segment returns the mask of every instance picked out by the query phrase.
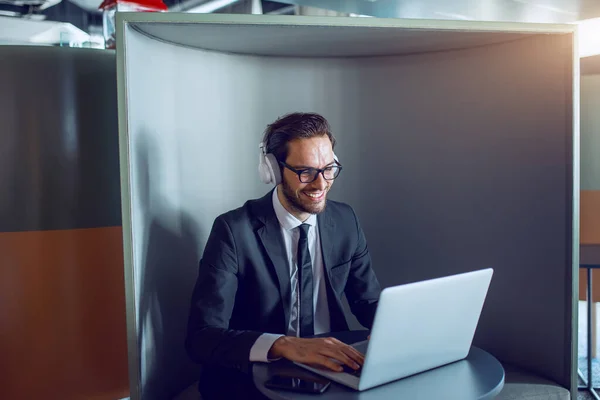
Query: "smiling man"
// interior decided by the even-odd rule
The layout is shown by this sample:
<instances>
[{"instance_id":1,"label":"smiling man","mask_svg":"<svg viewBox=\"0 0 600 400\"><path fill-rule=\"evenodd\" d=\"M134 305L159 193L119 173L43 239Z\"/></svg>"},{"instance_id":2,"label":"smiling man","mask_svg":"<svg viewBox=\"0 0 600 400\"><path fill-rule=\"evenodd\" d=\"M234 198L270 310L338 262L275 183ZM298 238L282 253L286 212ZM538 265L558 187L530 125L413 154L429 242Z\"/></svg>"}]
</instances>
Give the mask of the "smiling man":
<instances>
[{"instance_id":1,"label":"smiling man","mask_svg":"<svg viewBox=\"0 0 600 400\"><path fill-rule=\"evenodd\" d=\"M280 118L267 127L261 146L261 158L259 169L263 182L274 184L276 188L260 199L247 201L243 206L217 217L200 261L199 274L193 294L186 341L187 353L208 372L222 367L247 372L250 362L268 362L281 358L340 371L342 363L357 370L364 362L364 356L351 347L333 338L310 338L317 334L348 330L341 299L345 293L352 312L364 327L371 329L380 292L380 286L373 271L365 237L354 212L349 205L327 199L327 194L343 168L334 153L335 139L325 118L315 113L293 113Z\"/></svg>"}]
</instances>

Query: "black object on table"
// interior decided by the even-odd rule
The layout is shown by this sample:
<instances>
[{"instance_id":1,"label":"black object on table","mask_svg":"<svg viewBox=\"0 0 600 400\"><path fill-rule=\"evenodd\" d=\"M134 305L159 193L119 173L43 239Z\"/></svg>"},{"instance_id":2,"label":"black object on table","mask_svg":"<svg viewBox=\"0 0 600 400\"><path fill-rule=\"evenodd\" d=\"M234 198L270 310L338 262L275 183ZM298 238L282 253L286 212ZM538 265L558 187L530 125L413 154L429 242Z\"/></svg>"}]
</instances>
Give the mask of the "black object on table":
<instances>
[{"instance_id":1,"label":"black object on table","mask_svg":"<svg viewBox=\"0 0 600 400\"><path fill-rule=\"evenodd\" d=\"M587 380L578 368L578 374L584 385L578 387L578 390L584 390L589 392L596 400L600 400L598 393L596 391L599 387L594 387L592 376L592 303L592 270L600 268L600 245L593 245L589 246L583 245L580 248L580 263L579 268L587 270L587 341Z\"/></svg>"},{"instance_id":2,"label":"black object on table","mask_svg":"<svg viewBox=\"0 0 600 400\"><path fill-rule=\"evenodd\" d=\"M492 399L499 394L504 385L504 369L498 360L488 353L476 347L472 347L466 359L364 391L359 392L332 381L330 388L324 393L319 395L273 390L265 387L264 383L275 375L285 375L308 379L323 378L286 360L267 364L263 363L254 363L252 373L254 383L260 392L268 398L274 400L287 400L291 399L304 400L319 398L325 400L347 400L358 399L362 400L383 399ZM349 344L367 339L368 331L348 331L319 336L331 336Z\"/></svg>"}]
</instances>

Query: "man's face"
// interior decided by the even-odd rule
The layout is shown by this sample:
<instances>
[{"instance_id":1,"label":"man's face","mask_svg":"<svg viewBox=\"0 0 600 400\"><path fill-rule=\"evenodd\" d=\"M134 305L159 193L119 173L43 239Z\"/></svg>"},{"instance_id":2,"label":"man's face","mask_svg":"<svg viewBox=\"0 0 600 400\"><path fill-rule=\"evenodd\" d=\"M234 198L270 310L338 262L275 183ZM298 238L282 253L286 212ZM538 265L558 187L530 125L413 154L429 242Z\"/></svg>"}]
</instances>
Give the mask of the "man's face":
<instances>
[{"instance_id":1,"label":"man's face","mask_svg":"<svg viewBox=\"0 0 600 400\"><path fill-rule=\"evenodd\" d=\"M287 168L282 168L282 192L289 206L295 211L293 214L300 214L304 213L317 214L323 211L326 205L326 197L327 193L331 187L333 180L325 180L322 174L318 174L317 179L310 183L304 183L300 182L298 175ZM288 165L298 170L306 168L324 168L328 166L334 165L334 156L331 143L328 137L326 135L305 139L297 139L288 143L288 155L285 161Z\"/></svg>"}]
</instances>

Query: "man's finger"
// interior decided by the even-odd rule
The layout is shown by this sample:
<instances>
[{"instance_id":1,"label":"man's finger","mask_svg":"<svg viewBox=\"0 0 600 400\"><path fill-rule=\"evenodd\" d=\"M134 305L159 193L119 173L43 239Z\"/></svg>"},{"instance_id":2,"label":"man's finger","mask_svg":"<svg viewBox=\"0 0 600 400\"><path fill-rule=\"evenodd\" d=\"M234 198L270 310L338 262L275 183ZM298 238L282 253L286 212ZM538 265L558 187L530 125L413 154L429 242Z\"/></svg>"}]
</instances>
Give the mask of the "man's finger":
<instances>
[{"instance_id":1,"label":"man's finger","mask_svg":"<svg viewBox=\"0 0 600 400\"><path fill-rule=\"evenodd\" d=\"M348 349L343 348L339 350L341 354L342 354L350 361L345 363L350 367L354 369L358 369L359 368L363 365L364 361L365 360L362 360L360 356L356 356L358 355L352 353L348 354Z\"/></svg>"},{"instance_id":2,"label":"man's finger","mask_svg":"<svg viewBox=\"0 0 600 400\"><path fill-rule=\"evenodd\" d=\"M329 344L333 343L337 348L342 349L343 352L354 361L362 365L364 362L364 355L357 350L353 347L346 344L333 337L329 337L325 343Z\"/></svg>"},{"instance_id":3,"label":"man's finger","mask_svg":"<svg viewBox=\"0 0 600 400\"><path fill-rule=\"evenodd\" d=\"M320 354L324 355L330 358L335 360L339 363L344 364L353 369L360 368L360 364L357 363L340 349L333 349L325 348L321 350Z\"/></svg>"},{"instance_id":4,"label":"man's finger","mask_svg":"<svg viewBox=\"0 0 600 400\"><path fill-rule=\"evenodd\" d=\"M343 372L343 367L339 364L334 361L331 360L331 358L325 356L319 355L318 354L312 364L317 364L333 371L339 372Z\"/></svg>"},{"instance_id":5,"label":"man's finger","mask_svg":"<svg viewBox=\"0 0 600 400\"><path fill-rule=\"evenodd\" d=\"M340 345L345 345L345 343L344 343L338 339L333 337L328 337L327 339L335 344Z\"/></svg>"},{"instance_id":6,"label":"man's finger","mask_svg":"<svg viewBox=\"0 0 600 400\"><path fill-rule=\"evenodd\" d=\"M361 365L364 363L364 359L365 359L364 355L354 348L350 346L346 346L341 348L342 351L349 357L354 361Z\"/></svg>"},{"instance_id":7,"label":"man's finger","mask_svg":"<svg viewBox=\"0 0 600 400\"><path fill-rule=\"evenodd\" d=\"M352 354L352 358L357 361L364 362L364 355L356 349L353 347L342 342L337 339L333 338L331 338L336 345L340 348L346 349L343 351L348 355Z\"/></svg>"}]
</instances>

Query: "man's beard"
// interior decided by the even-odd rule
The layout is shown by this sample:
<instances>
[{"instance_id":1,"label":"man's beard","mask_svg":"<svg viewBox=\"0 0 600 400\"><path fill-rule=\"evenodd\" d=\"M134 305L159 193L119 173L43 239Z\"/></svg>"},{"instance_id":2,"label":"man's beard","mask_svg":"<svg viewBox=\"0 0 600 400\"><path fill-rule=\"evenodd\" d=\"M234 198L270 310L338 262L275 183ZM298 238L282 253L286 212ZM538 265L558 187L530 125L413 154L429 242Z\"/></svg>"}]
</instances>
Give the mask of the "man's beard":
<instances>
[{"instance_id":1,"label":"man's beard","mask_svg":"<svg viewBox=\"0 0 600 400\"><path fill-rule=\"evenodd\" d=\"M325 188L324 200L320 203L316 204L312 204L307 201L306 203L303 203L301 199L288 184L285 178L282 182L282 192L289 206L295 210L299 212L314 214L318 214L324 211L326 204L326 196L327 196L329 187Z\"/></svg>"}]
</instances>

